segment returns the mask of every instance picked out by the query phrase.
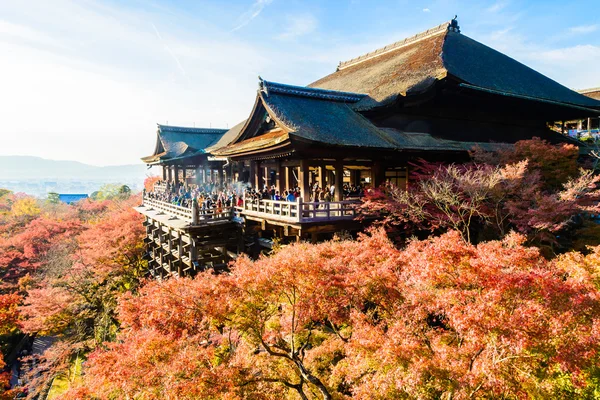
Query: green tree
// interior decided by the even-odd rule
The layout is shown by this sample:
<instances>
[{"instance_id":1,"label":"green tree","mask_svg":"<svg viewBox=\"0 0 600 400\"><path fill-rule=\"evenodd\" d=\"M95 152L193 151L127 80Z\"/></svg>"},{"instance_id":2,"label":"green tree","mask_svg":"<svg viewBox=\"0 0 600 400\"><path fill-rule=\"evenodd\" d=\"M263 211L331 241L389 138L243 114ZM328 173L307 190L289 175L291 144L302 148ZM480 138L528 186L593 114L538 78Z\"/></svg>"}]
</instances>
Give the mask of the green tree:
<instances>
[{"instance_id":1,"label":"green tree","mask_svg":"<svg viewBox=\"0 0 600 400\"><path fill-rule=\"evenodd\" d=\"M54 192L49 192L47 196L47 201L52 204L57 204L60 202L60 198L58 193Z\"/></svg>"}]
</instances>

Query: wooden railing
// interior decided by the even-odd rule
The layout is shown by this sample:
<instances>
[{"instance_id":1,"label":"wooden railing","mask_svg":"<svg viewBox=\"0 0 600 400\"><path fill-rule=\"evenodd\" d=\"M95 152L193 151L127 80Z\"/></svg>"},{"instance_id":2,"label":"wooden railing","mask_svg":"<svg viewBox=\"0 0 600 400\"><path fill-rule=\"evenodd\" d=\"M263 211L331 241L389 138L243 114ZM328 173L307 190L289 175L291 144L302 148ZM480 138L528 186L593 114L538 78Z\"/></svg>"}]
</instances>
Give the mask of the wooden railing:
<instances>
[{"instance_id":1,"label":"wooden railing","mask_svg":"<svg viewBox=\"0 0 600 400\"><path fill-rule=\"evenodd\" d=\"M155 183L153 190L157 193L165 193L167 190L167 184L166 182L163 182L159 183Z\"/></svg>"},{"instance_id":2,"label":"wooden railing","mask_svg":"<svg viewBox=\"0 0 600 400\"><path fill-rule=\"evenodd\" d=\"M214 209L202 209L197 206L197 203L192 203L192 208L184 207L159 200L150 198L146 196L143 200L143 205L162 212L170 216L187 221L194 225L199 225L211 222L227 220L231 220L233 213L233 208L224 208L220 210Z\"/></svg>"},{"instance_id":3,"label":"wooden railing","mask_svg":"<svg viewBox=\"0 0 600 400\"><path fill-rule=\"evenodd\" d=\"M249 201L244 200L242 206L234 209L239 216L248 216L292 223L324 222L337 220L352 219L356 218L356 207L359 201L306 202L299 199L295 202L268 200ZM181 206L150 198L146 196L143 201L144 205L173 217L187 221L193 225L200 225L215 221L232 220L234 208L223 208L222 210L210 209L204 210L199 208L195 202L191 208Z\"/></svg>"},{"instance_id":4,"label":"wooden railing","mask_svg":"<svg viewBox=\"0 0 600 400\"><path fill-rule=\"evenodd\" d=\"M244 215L268 218L288 222L298 223L328 221L346 219L354 219L356 216L356 205L360 202L354 201L311 202L303 202L300 198L295 202L268 200L261 200L253 201L244 199L243 207L237 207L238 212Z\"/></svg>"}]
</instances>

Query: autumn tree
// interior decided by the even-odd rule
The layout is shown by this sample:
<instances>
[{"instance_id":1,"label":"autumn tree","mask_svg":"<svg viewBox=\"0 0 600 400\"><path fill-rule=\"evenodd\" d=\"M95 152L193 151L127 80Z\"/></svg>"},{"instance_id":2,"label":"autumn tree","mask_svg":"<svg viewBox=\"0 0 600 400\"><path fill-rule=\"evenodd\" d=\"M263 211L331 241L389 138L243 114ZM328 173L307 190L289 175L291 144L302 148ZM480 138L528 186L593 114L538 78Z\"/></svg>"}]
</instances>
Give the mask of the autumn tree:
<instances>
[{"instance_id":1,"label":"autumn tree","mask_svg":"<svg viewBox=\"0 0 600 400\"><path fill-rule=\"evenodd\" d=\"M560 189L564 183L578 175L580 166L578 163L579 149L576 145L566 143L554 145L537 137L532 139L519 141L511 148L507 148L494 152L484 151L478 148L474 149L471 154L475 162L480 164L504 166L518 163L527 159L529 171L540 173L543 186L543 190Z\"/></svg>"},{"instance_id":2,"label":"autumn tree","mask_svg":"<svg viewBox=\"0 0 600 400\"><path fill-rule=\"evenodd\" d=\"M144 181L144 189L148 192L150 192L154 190L154 186L159 180L160 182L160 177L158 176L148 176Z\"/></svg>"},{"instance_id":3,"label":"autumn tree","mask_svg":"<svg viewBox=\"0 0 600 400\"><path fill-rule=\"evenodd\" d=\"M31 396L37 395L43 387L42 383L65 371L76 354L87 353L103 342L113 340L119 327L115 315L118 296L127 291L136 289L146 270L146 262L143 258L143 228L140 215L131 208L139 202L138 198L132 197L128 200L106 201L91 205L88 200L70 207L79 222L78 229L75 236L66 237L58 235L51 247L45 250L44 257L35 271L34 282L29 285L23 304L19 309L21 316L21 329L28 334L55 335L60 338L41 358L37 369L32 371L31 378L35 388L31 390ZM22 235L33 233L27 229Z\"/></svg>"},{"instance_id":4,"label":"autumn tree","mask_svg":"<svg viewBox=\"0 0 600 400\"><path fill-rule=\"evenodd\" d=\"M128 294L121 300L119 317L123 325L117 341L91 355L82 387L75 388L66 398L260 398L474 398L569 398L585 396L597 389L596 383L599 344L600 300L597 284L585 268L546 261L536 248L523 246L524 237L515 234L501 240L471 246L455 231L423 241L411 241L403 251L396 248L381 229L354 241L335 241L314 245L304 243L288 246L272 256L254 262L244 258L237 261L229 274L216 276L206 271L194 279L174 279L163 282L149 282L138 295Z\"/></svg>"},{"instance_id":5,"label":"autumn tree","mask_svg":"<svg viewBox=\"0 0 600 400\"><path fill-rule=\"evenodd\" d=\"M583 213L594 213L599 211L600 192L598 188L599 177L590 170L581 169L573 171L574 160L572 146L551 146L540 140L518 142L512 151L505 151L498 154L477 154L476 159L485 160L485 156L512 161L522 157L531 157L515 163L502 164L498 166L488 164L442 165L423 162L418 166L424 173L415 174L412 184L407 191L389 184L368 195L361 208L365 213L379 216L381 222L392 231L401 231L405 234L421 231L440 232L450 229L459 231L466 241L476 241L488 238L501 238L512 230L525 234L532 243L556 244L558 235L565 236L565 232L576 227L575 220ZM550 169L559 165L566 169L549 177ZM556 179L561 179L558 189Z\"/></svg>"},{"instance_id":6,"label":"autumn tree","mask_svg":"<svg viewBox=\"0 0 600 400\"><path fill-rule=\"evenodd\" d=\"M122 184L103 184L98 191L92 193L91 198L94 200L124 200L128 198L131 194L131 190L129 186Z\"/></svg>"}]
</instances>

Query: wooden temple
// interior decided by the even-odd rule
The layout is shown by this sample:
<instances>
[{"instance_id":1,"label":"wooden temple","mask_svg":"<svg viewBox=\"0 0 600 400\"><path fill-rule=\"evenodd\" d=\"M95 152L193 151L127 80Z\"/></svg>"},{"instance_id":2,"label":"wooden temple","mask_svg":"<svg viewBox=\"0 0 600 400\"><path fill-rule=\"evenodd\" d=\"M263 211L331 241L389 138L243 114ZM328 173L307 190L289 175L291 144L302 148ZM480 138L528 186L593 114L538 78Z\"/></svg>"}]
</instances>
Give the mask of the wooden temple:
<instances>
[{"instance_id":1,"label":"wooden temple","mask_svg":"<svg viewBox=\"0 0 600 400\"><path fill-rule=\"evenodd\" d=\"M340 230L360 230L363 224L355 219L354 199L343 197L343 184L374 188L388 181L400 186L406 185L411 161L425 159L434 161L459 162L468 160L470 150L476 147L492 151L510 146L520 140L538 137L554 143L565 142L580 143L549 128L553 122L597 117L600 112L600 101L575 92L509 57L463 35L455 19L437 27L340 64L336 71L307 86L297 86L260 79L253 109L247 119L229 130L210 133L209 130L160 126L155 154L142 160L148 164L164 166L164 180L189 179L184 171L193 170L193 179L206 181L206 169L215 170L218 182L238 182L257 188L274 185L280 192L298 186L301 194L296 202L265 200L244 202L242 206L231 210L231 220L240 225L240 235L318 240ZM139 208L153 227L184 221L185 228L172 228L193 236L200 226L221 223L223 217L199 220L192 209L188 216L159 222L150 213L164 213L166 220L176 214L158 206L146 204ZM333 198L327 203L311 201L311 187L332 187ZM226 245L220 248L221 254L236 252Z\"/></svg>"},{"instance_id":2,"label":"wooden temple","mask_svg":"<svg viewBox=\"0 0 600 400\"><path fill-rule=\"evenodd\" d=\"M224 182L227 171L223 167L226 163L225 159L212 156L205 149L218 142L227 131L227 129L197 128L171 126L158 124L155 149L153 154L142 158L143 162L151 166L161 167L163 181L198 183L196 182Z\"/></svg>"},{"instance_id":3,"label":"wooden temple","mask_svg":"<svg viewBox=\"0 0 600 400\"><path fill-rule=\"evenodd\" d=\"M596 140L600 132L600 113L594 117L589 117L585 119L581 119L570 121L566 121L562 129L565 130L575 131L575 136L580 138L583 131L589 139L590 135L594 134ZM591 88L580 90L577 92L583 95L600 101L600 87L594 87L596 88Z\"/></svg>"}]
</instances>

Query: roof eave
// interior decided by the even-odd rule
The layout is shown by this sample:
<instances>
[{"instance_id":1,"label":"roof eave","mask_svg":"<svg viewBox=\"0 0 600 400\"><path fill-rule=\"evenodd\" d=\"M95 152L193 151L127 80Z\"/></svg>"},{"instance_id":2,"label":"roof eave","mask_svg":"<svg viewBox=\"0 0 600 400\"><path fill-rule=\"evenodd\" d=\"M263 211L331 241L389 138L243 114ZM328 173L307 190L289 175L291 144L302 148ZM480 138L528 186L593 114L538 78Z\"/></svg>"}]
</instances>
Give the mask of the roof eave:
<instances>
[{"instance_id":1,"label":"roof eave","mask_svg":"<svg viewBox=\"0 0 600 400\"><path fill-rule=\"evenodd\" d=\"M464 88L482 92L504 96L545 103L567 108L569 108L584 111L588 113L595 114L600 114L600 109L591 108L585 107L578 105L542 98L537 97L518 94L491 89L465 83L459 83L459 86Z\"/></svg>"}]
</instances>

